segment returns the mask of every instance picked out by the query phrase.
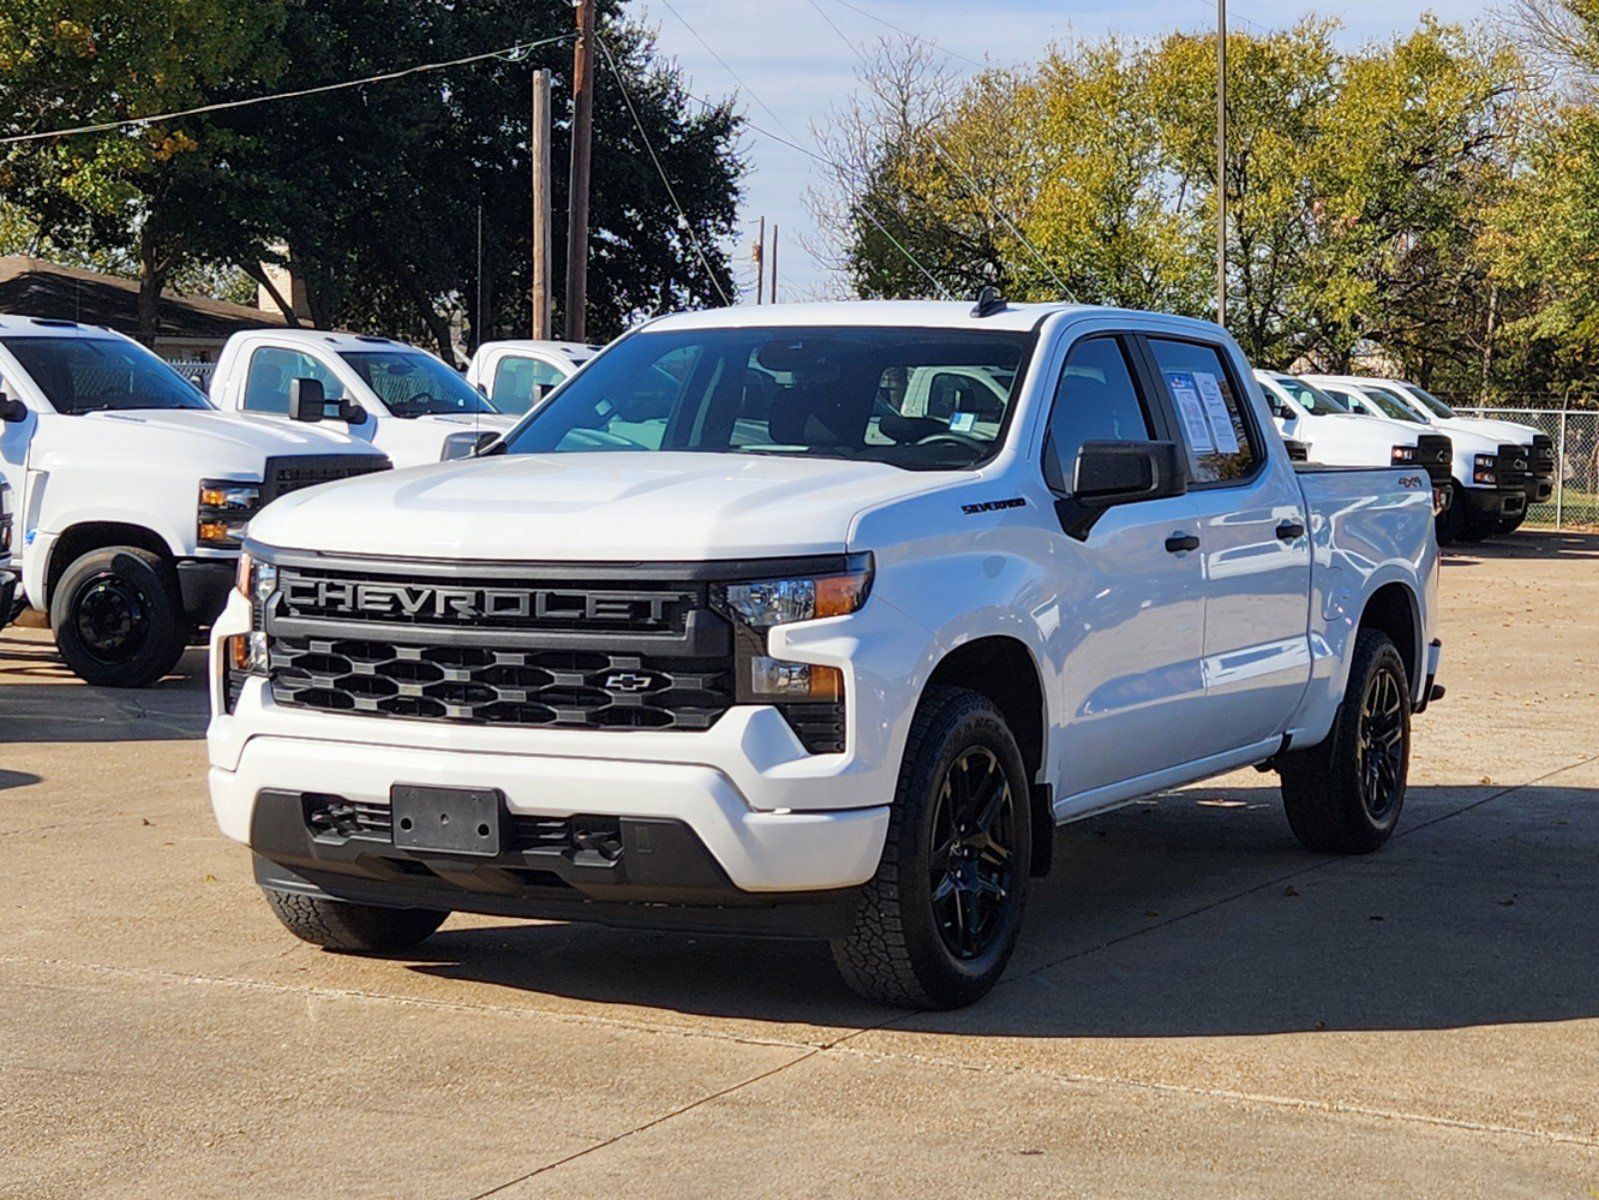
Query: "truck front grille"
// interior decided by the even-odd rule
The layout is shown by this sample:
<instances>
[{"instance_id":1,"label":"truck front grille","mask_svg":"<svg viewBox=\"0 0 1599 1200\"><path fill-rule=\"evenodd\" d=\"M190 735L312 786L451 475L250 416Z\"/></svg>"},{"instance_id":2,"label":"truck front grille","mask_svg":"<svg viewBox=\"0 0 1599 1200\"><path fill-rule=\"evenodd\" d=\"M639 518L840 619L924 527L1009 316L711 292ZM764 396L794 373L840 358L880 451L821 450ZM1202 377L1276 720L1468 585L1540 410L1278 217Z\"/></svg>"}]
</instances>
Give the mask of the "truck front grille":
<instances>
[{"instance_id":1,"label":"truck front grille","mask_svg":"<svg viewBox=\"0 0 1599 1200\"><path fill-rule=\"evenodd\" d=\"M270 457L266 460L262 504L307 487L388 469L393 465L386 456L371 454L341 455L303 455Z\"/></svg>"},{"instance_id":2,"label":"truck front grille","mask_svg":"<svg viewBox=\"0 0 1599 1200\"><path fill-rule=\"evenodd\" d=\"M732 626L709 607L707 584L662 580L629 583L561 574L530 578L490 568L463 574L417 567L417 574L388 574L376 569L284 566L266 616L271 694L277 704L375 717L528 727L697 731L709 728L735 701Z\"/></svg>"},{"instance_id":3,"label":"truck front grille","mask_svg":"<svg viewBox=\"0 0 1599 1200\"><path fill-rule=\"evenodd\" d=\"M1553 481L1557 473L1557 456L1554 441L1548 434L1536 434L1533 439L1532 448L1532 465L1534 476L1541 481Z\"/></svg>"},{"instance_id":4,"label":"truck front grille","mask_svg":"<svg viewBox=\"0 0 1599 1200\"><path fill-rule=\"evenodd\" d=\"M1417 439L1417 452L1418 464L1424 468L1434 486L1448 486L1452 477L1452 441L1448 436L1437 434L1420 434Z\"/></svg>"},{"instance_id":5,"label":"truck front grille","mask_svg":"<svg viewBox=\"0 0 1599 1200\"><path fill-rule=\"evenodd\" d=\"M1502 491L1526 491L1533 481L1532 452L1528 447L1514 444L1502 444L1498 447L1496 475L1498 489Z\"/></svg>"}]
</instances>

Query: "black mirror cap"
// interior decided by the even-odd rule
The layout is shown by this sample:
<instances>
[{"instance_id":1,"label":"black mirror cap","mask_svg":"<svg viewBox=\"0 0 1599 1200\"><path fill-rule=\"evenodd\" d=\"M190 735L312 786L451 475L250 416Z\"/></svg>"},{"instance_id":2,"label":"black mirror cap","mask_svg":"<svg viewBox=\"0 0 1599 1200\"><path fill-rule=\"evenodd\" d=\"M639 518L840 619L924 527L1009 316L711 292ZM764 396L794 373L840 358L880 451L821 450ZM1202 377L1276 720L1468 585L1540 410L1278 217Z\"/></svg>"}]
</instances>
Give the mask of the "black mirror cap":
<instances>
[{"instance_id":1,"label":"black mirror cap","mask_svg":"<svg viewBox=\"0 0 1599 1200\"><path fill-rule=\"evenodd\" d=\"M367 420L368 414L364 407L357 402L345 396L339 400L338 418L350 425L361 425Z\"/></svg>"},{"instance_id":2,"label":"black mirror cap","mask_svg":"<svg viewBox=\"0 0 1599 1200\"><path fill-rule=\"evenodd\" d=\"M22 401L9 396L5 392L0 392L0 422L7 423L19 423L26 420L28 415L28 409Z\"/></svg>"},{"instance_id":3,"label":"black mirror cap","mask_svg":"<svg viewBox=\"0 0 1599 1200\"><path fill-rule=\"evenodd\" d=\"M1110 508L1124 504L1186 494L1188 482L1177 443L1169 441L1089 441L1082 444L1072 470L1072 493L1058 500L1056 506L1064 532L1079 540L1085 540L1102 514Z\"/></svg>"},{"instance_id":4,"label":"black mirror cap","mask_svg":"<svg viewBox=\"0 0 1599 1200\"><path fill-rule=\"evenodd\" d=\"M295 378L290 382L289 395L289 415L293 420L303 422L320 422L325 414L325 393L323 385L318 379L308 378Z\"/></svg>"}]
</instances>

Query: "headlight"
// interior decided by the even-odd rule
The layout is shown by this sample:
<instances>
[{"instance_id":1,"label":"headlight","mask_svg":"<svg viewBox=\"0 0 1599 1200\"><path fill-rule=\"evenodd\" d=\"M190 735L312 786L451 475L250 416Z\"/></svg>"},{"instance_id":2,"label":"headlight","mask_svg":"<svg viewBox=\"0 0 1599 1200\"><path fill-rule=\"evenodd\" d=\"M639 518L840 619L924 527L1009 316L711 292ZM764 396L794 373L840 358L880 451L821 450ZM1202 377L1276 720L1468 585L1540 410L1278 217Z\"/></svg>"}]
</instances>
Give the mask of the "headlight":
<instances>
[{"instance_id":1,"label":"headlight","mask_svg":"<svg viewBox=\"0 0 1599 1200\"><path fill-rule=\"evenodd\" d=\"M475 450L480 435L476 433L455 433L447 436L444 440L439 461L447 461L471 457Z\"/></svg>"},{"instance_id":2,"label":"headlight","mask_svg":"<svg viewBox=\"0 0 1599 1200\"><path fill-rule=\"evenodd\" d=\"M869 554L847 558L842 570L821 574L784 577L725 585L715 590L716 603L736 624L735 649L736 693L739 703L776 705L810 753L841 753L845 748L845 680L843 670L834 666L795 662L772 656L768 643L768 631L777 626L856 612L866 602L872 582L872 564Z\"/></svg>"},{"instance_id":3,"label":"headlight","mask_svg":"<svg viewBox=\"0 0 1599 1200\"><path fill-rule=\"evenodd\" d=\"M1417 446L1396 445L1392 447L1391 460L1393 464L1411 464L1417 460Z\"/></svg>"},{"instance_id":4,"label":"headlight","mask_svg":"<svg viewBox=\"0 0 1599 1200\"><path fill-rule=\"evenodd\" d=\"M1497 456L1490 454L1479 454L1474 457L1474 483L1494 485L1497 479L1496 472Z\"/></svg>"},{"instance_id":5,"label":"headlight","mask_svg":"<svg viewBox=\"0 0 1599 1200\"><path fill-rule=\"evenodd\" d=\"M221 480L201 480L197 510L197 537L199 545L217 548L232 548L237 546L249 520L261 506L262 483Z\"/></svg>"},{"instance_id":6,"label":"headlight","mask_svg":"<svg viewBox=\"0 0 1599 1200\"><path fill-rule=\"evenodd\" d=\"M863 605L869 593L872 574L869 556L860 556L850 562L844 572L820 576L779 579L727 585L724 593L726 605L743 623L761 630L784 624L852 613Z\"/></svg>"},{"instance_id":7,"label":"headlight","mask_svg":"<svg viewBox=\"0 0 1599 1200\"><path fill-rule=\"evenodd\" d=\"M244 674L264 676L268 673L268 649L265 628L266 610L277 589L278 573L274 564L262 562L245 553L240 556L235 588L251 603L251 629L249 633L229 636L225 648L226 666L232 671Z\"/></svg>"}]
</instances>

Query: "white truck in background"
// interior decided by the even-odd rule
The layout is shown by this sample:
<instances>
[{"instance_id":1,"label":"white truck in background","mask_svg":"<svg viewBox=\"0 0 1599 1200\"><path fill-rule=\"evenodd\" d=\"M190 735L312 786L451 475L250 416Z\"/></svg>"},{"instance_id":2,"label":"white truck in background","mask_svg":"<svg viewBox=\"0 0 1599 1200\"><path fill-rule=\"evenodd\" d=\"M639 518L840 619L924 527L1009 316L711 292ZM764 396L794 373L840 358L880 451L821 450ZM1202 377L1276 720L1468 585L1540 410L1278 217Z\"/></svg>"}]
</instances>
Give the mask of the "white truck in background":
<instances>
[{"instance_id":1,"label":"white truck in background","mask_svg":"<svg viewBox=\"0 0 1599 1200\"><path fill-rule=\"evenodd\" d=\"M12 546L14 535L11 490L4 478L0 475L0 630L10 622L16 606L16 598L19 581L16 573L12 567ZM11 402L0 397L0 404L8 404Z\"/></svg>"},{"instance_id":2,"label":"white truck in background","mask_svg":"<svg viewBox=\"0 0 1599 1200\"><path fill-rule=\"evenodd\" d=\"M292 427L313 423L326 430L369 445L386 455L397 468L468 456L480 442L510 430L517 418L502 414L459 373L433 355L411 345L381 337L300 329L261 329L234 334L225 345L210 382L210 400L220 410Z\"/></svg>"},{"instance_id":3,"label":"white truck in background","mask_svg":"<svg viewBox=\"0 0 1599 1200\"><path fill-rule=\"evenodd\" d=\"M873 1000L925 1008L967 1004L994 986L1017 941L1030 877L1049 870L1053 826L1250 763L1278 770L1289 826L1317 852L1369 853L1392 835L1404 801L1412 716L1436 696L1438 565L1427 474L1415 467L1333 468L1291 463L1235 342L1218 326L1172 316L1071 305L1006 305L987 289L976 306L907 302L750 306L663 317L616 341L481 456L285 498L253 522L239 585L213 635L209 789L221 830L253 850L255 877L280 921L299 938L341 951L390 952L428 938L451 912L829 938L844 978Z\"/></svg>"},{"instance_id":4,"label":"white truck in background","mask_svg":"<svg viewBox=\"0 0 1599 1200\"><path fill-rule=\"evenodd\" d=\"M1536 489L1530 445L1504 441L1468 427L1453 427L1447 432L1452 445L1451 502L1439 516L1437 534L1440 544L1479 540L1516 528L1524 519L1530 496ZM1305 375L1304 379L1347 403L1354 411L1423 431L1433 428L1432 423L1392 391L1355 376Z\"/></svg>"},{"instance_id":5,"label":"white truck in background","mask_svg":"<svg viewBox=\"0 0 1599 1200\"><path fill-rule=\"evenodd\" d=\"M387 468L389 461L366 444L331 431L219 414L196 388L137 342L109 330L52 319L0 315L0 474L9 486L12 516L7 525L21 576L16 598L48 613L58 648L70 668L90 684L137 687L170 671L195 631L207 628L222 608L233 580L243 528L264 503L305 486Z\"/></svg>"},{"instance_id":6,"label":"white truck in background","mask_svg":"<svg viewBox=\"0 0 1599 1200\"><path fill-rule=\"evenodd\" d=\"M1452 443L1450 437L1416 426L1354 412L1345 401L1305 380L1283 372L1256 370L1255 375L1277 428L1286 440L1305 443L1309 462L1333 466L1411 466L1426 470L1433 488L1435 511L1442 515L1452 500Z\"/></svg>"},{"instance_id":7,"label":"white truck in background","mask_svg":"<svg viewBox=\"0 0 1599 1200\"><path fill-rule=\"evenodd\" d=\"M473 354L466 372L466 381L484 395L496 410L515 417L525 415L553 389L572 375L599 351L601 347L573 342L523 339L483 342Z\"/></svg>"}]
</instances>

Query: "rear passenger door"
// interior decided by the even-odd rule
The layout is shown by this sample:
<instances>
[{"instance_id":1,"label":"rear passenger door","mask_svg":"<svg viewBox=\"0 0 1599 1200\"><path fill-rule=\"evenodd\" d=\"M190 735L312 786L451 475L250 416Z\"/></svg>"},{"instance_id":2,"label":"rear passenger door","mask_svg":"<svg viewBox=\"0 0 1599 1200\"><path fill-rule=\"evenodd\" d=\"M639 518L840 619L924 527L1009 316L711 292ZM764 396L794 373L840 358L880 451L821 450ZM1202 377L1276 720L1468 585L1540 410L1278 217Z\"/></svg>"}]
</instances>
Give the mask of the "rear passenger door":
<instances>
[{"instance_id":1,"label":"rear passenger door","mask_svg":"<svg viewBox=\"0 0 1599 1200\"><path fill-rule=\"evenodd\" d=\"M1310 675L1308 620L1311 545L1301 489L1280 439L1263 436L1263 419L1240 363L1223 343L1151 334L1144 339L1180 427L1190 475L1188 498L1196 510L1205 603L1203 663L1207 754L1229 752L1279 735L1299 701Z\"/></svg>"},{"instance_id":2,"label":"rear passenger door","mask_svg":"<svg viewBox=\"0 0 1599 1200\"><path fill-rule=\"evenodd\" d=\"M1059 815L1077 815L1123 797L1105 792L1138 777L1179 766L1197 756L1203 718L1203 589L1199 558L1181 547L1181 539L1196 533L1195 510L1186 496L1167 496L1109 508L1081 540L1063 532L1057 542L1061 708L1064 719ZM1052 404L1044 453L1044 478L1057 495L1068 495L1078 450L1086 440L1172 440L1168 414L1153 401L1157 385L1129 336L1095 333L1077 340L1068 351Z\"/></svg>"}]
</instances>

